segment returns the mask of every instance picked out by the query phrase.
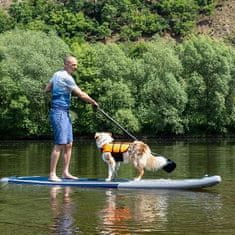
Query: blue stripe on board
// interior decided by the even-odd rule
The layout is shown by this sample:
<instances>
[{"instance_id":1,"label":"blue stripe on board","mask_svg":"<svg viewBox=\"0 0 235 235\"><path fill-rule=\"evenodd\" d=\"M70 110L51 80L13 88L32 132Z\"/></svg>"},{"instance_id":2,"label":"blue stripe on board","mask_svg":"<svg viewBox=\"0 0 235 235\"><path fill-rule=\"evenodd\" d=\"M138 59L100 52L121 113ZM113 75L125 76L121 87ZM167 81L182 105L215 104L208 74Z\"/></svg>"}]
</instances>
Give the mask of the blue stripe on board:
<instances>
[{"instance_id":1,"label":"blue stripe on board","mask_svg":"<svg viewBox=\"0 0 235 235\"><path fill-rule=\"evenodd\" d=\"M56 186L54 185L61 186L72 186L87 187L91 187L110 188L117 188L120 182L129 182L129 180L127 179L117 179L111 182L107 182L103 179L95 178L81 178L77 180L67 179L63 179L62 181L58 182L49 181L47 177L35 176L31 177L11 177L8 179L8 183L21 184L41 185L45 185Z\"/></svg>"},{"instance_id":2,"label":"blue stripe on board","mask_svg":"<svg viewBox=\"0 0 235 235\"><path fill-rule=\"evenodd\" d=\"M32 180L35 181L49 182L52 183L53 181L48 180L48 177L36 176L27 176L19 177L13 176L15 177L9 177L9 181L19 180L26 181ZM108 183L102 178L80 178L76 180L72 179L61 179L63 180L59 182L101 182ZM131 180L127 179L123 179L123 178L121 179L113 179L112 182L128 182Z\"/></svg>"},{"instance_id":3,"label":"blue stripe on board","mask_svg":"<svg viewBox=\"0 0 235 235\"><path fill-rule=\"evenodd\" d=\"M78 187L82 187L89 188L87 187L96 188L118 188L119 183L111 184L113 183L107 184L84 184L76 184L71 182L71 183L68 182L64 183L59 182L61 183L52 182L54 183L44 182L46 183L35 182L19 181L10 180L8 181L9 183L20 184L34 185L38 185L57 186L65 186Z\"/></svg>"}]
</instances>

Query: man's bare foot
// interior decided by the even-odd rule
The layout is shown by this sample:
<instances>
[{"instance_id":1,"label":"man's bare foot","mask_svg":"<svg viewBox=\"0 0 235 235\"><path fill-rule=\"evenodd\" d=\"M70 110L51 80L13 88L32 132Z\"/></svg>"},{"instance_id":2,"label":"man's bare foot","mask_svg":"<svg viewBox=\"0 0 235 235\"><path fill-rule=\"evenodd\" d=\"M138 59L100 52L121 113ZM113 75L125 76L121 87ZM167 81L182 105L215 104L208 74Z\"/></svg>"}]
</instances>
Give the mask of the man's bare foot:
<instances>
[{"instance_id":1,"label":"man's bare foot","mask_svg":"<svg viewBox=\"0 0 235 235\"><path fill-rule=\"evenodd\" d=\"M59 182L62 181L59 177L55 176L49 176L48 180L51 181L55 182Z\"/></svg>"},{"instance_id":2,"label":"man's bare foot","mask_svg":"<svg viewBox=\"0 0 235 235\"><path fill-rule=\"evenodd\" d=\"M65 179L72 179L76 180L79 179L79 178L70 174L63 174L62 178L63 177Z\"/></svg>"}]
</instances>

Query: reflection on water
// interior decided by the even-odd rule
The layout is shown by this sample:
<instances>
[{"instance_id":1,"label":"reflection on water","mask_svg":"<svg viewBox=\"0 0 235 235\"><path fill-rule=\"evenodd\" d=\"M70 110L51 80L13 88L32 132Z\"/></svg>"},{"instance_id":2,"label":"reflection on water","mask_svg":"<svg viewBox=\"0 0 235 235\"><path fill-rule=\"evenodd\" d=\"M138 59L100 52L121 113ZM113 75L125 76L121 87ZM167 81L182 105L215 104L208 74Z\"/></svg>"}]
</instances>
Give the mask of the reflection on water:
<instances>
[{"instance_id":1,"label":"reflection on water","mask_svg":"<svg viewBox=\"0 0 235 235\"><path fill-rule=\"evenodd\" d=\"M51 234L144 234L155 234L158 232L163 232L170 231L175 234L184 234L184 230L188 234L192 231L199 234L203 231L207 232L211 231L210 227L213 226L214 234L220 234L220 229L223 227L221 215L224 205L220 194L203 191L199 192L187 191L161 190L149 190L145 191L139 190L132 191L126 190L99 190L85 191L74 188L66 187L52 187L49 192L50 194L50 205L52 213L52 222L50 229ZM92 204L94 200L97 205L103 205L100 209L95 207L93 212L98 219L97 224L92 223L95 218L91 216L86 221L81 219L88 212L82 210L78 220L76 213L77 208L82 208L83 206ZM82 195L77 202L73 201L77 193ZM85 223L89 227L89 233L86 233ZM94 198L88 198L90 193L94 195ZM102 196L99 200L96 194Z\"/></svg>"},{"instance_id":2,"label":"reflection on water","mask_svg":"<svg viewBox=\"0 0 235 235\"><path fill-rule=\"evenodd\" d=\"M21 234L39 234L38 229L43 227L43 234L156 234L159 232L169 232L166 234L190 234L191 230L195 234L209 233L218 234L234 234L232 233L223 233L223 231L230 231L233 223L233 211L234 205L231 201L230 207L227 206L226 198L222 197L220 193L205 191L186 191L164 190L146 190L84 189L65 187L50 187L9 185L2 188L0 192L0 233L10 229L13 231L19 230L19 224L22 226ZM48 221L48 232L45 231L46 227L45 221ZM23 228L29 231L33 233L24 233Z\"/></svg>"},{"instance_id":3,"label":"reflection on water","mask_svg":"<svg viewBox=\"0 0 235 235\"><path fill-rule=\"evenodd\" d=\"M64 187L64 188L57 186L53 187L51 187L50 192L50 201L53 217L53 223L51 226L51 232L54 234L73 234L79 230L75 225L75 221L73 215L73 214L76 209L76 207L72 200L70 196L71 192L72 191L70 187ZM62 201L61 199L60 195L61 197L62 195Z\"/></svg>"},{"instance_id":4,"label":"reflection on water","mask_svg":"<svg viewBox=\"0 0 235 235\"><path fill-rule=\"evenodd\" d=\"M121 230L123 230L127 231L128 229L128 222L132 219L133 215L129 207L125 205L122 201L123 197L114 193L112 192L114 191L106 191L106 195L105 202L106 200L105 209L101 210L98 216L102 219L102 224L103 228L101 228L102 231L113 232L115 231L113 230L120 230L117 232L121 232ZM118 204L117 201L121 201Z\"/></svg>"},{"instance_id":5,"label":"reflection on water","mask_svg":"<svg viewBox=\"0 0 235 235\"><path fill-rule=\"evenodd\" d=\"M158 220L157 226L154 230L164 230L165 225L167 221L167 197L160 195L154 195L142 193L135 194L135 196L130 202L129 199L130 195L111 190L106 192L106 203L104 209L100 211L101 222L102 226L101 228L102 234L121 234L128 231L137 230L136 232L140 231L147 232L152 230L151 225L154 221Z\"/></svg>"},{"instance_id":6,"label":"reflection on water","mask_svg":"<svg viewBox=\"0 0 235 235\"><path fill-rule=\"evenodd\" d=\"M100 234L122 234L149 233L154 234L154 232L165 231L169 230L169 224L175 224L175 230L173 226L170 230L177 232L182 221L177 225L177 217L183 218L179 215L185 212L186 216L183 220L187 221L190 217L194 222L191 224L187 224L187 228L190 232L192 228L194 231L204 229L213 221L218 220L221 208L222 208L222 202L220 196L214 193L200 192L176 191L158 191L154 190L145 192L140 190L133 193L108 190L106 193L105 204L103 209L97 213L100 218ZM198 207L198 211L206 218L195 230L195 224L197 221L194 214L188 214L192 207Z\"/></svg>"}]
</instances>

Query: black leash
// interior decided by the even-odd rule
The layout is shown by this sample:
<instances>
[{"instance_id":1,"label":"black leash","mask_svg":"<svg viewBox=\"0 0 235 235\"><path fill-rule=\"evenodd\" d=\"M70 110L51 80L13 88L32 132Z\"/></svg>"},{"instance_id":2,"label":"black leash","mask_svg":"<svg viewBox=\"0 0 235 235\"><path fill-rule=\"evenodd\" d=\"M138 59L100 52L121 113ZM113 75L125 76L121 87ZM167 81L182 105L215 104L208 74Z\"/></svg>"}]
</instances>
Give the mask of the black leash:
<instances>
[{"instance_id":1,"label":"black leash","mask_svg":"<svg viewBox=\"0 0 235 235\"><path fill-rule=\"evenodd\" d=\"M130 137L134 140L137 140L137 138L129 132L116 121L102 109L99 107L97 108L99 112L101 112L104 116L110 120L116 125Z\"/></svg>"}]
</instances>

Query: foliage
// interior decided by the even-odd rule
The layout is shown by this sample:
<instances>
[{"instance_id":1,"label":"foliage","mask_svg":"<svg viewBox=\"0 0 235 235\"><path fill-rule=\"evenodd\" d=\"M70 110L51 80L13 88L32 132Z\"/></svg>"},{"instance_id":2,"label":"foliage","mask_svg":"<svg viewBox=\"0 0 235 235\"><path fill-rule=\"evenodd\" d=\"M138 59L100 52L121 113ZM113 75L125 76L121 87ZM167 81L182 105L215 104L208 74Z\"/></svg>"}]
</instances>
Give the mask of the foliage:
<instances>
[{"instance_id":1,"label":"foliage","mask_svg":"<svg viewBox=\"0 0 235 235\"><path fill-rule=\"evenodd\" d=\"M142 120L143 126L146 130L150 129L155 133L163 131L177 133L184 133L184 121L182 115L187 99L187 96L184 89L184 84L181 78L182 67L174 48L174 44L168 41L158 40L156 42L146 44L147 50L144 54L143 52L142 60L144 72L144 77L138 90L140 107L138 114L139 118Z\"/></svg>"},{"instance_id":2,"label":"foliage","mask_svg":"<svg viewBox=\"0 0 235 235\"><path fill-rule=\"evenodd\" d=\"M9 16L4 10L0 9L0 33L1 33L10 29L11 29L12 25L12 23L13 23L11 18Z\"/></svg>"},{"instance_id":3,"label":"foliage","mask_svg":"<svg viewBox=\"0 0 235 235\"><path fill-rule=\"evenodd\" d=\"M174 50L174 44L156 38L156 41L151 43L145 43L145 46L138 44L123 45L111 44L107 45L99 44L92 46L88 45L84 46L73 45L79 59L80 67L78 74L79 78L78 83L86 90L90 91L90 94L97 99L101 106L112 116L121 122L123 126L132 131L136 132L141 129L147 132L149 128L153 132L159 132L167 130L169 132L180 133L184 131L182 113L187 99L180 74L182 67L178 58ZM110 123L102 117L97 116L96 125L92 124L97 129L101 128L118 132L118 130L113 128L113 123ZM137 51L139 48L143 48L143 53L132 59L133 51ZM81 111L80 115L88 118L88 116ZM81 117L77 125L83 120ZM86 55L84 59L84 51ZM93 119L91 115L89 119Z\"/></svg>"},{"instance_id":4,"label":"foliage","mask_svg":"<svg viewBox=\"0 0 235 235\"><path fill-rule=\"evenodd\" d=\"M232 117L231 114L231 110L234 110L235 102L231 98L234 94L234 88L230 84L234 82L232 79L232 71L234 71L234 54L233 50L221 42L216 41L206 37L197 37L193 36L179 46L180 50L180 55L184 68L184 75L187 85L187 92L190 94L189 99L185 113L189 120L189 126L190 130L195 124L196 128L200 127L210 132L226 132L228 126L231 126Z\"/></svg>"},{"instance_id":5,"label":"foliage","mask_svg":"<svg viewBox=\"0 0 235 235\"><path fill-rule=\"evenodd\" d=\"M143 37L151 37L156 34L161 35L168 31L171 35L183 37L191 32L196 24L198 14L211 14L215 5L215 0L206 1L204 0L173 0L151 1L128 0L92 1L82 0L76 1L72 0L64 1L51 0L47 1L41 0L27 0L19 1L15 0L8 10L9 16L7 20L13 21L8 28L3 28L4 31L14 27L41 30L47 32L54 29L61 37L67 41L77 38L90 41L105 40L112 38L123 41L130 40L137 40ZM0 26L1 24L1 13L0 15Z\"/></svg>"},{"instance_id":6,"label":"foliage","mask_svg":"<svg viewBox=\"0 0 235 235\"><path fill-rule=\"evenodd\" d=\"M219 1L217 0L197 0L197 3L199 7L200 11L198 11L202 14L205 14L210 15L213 11L217 2Z\"/></svg>"},{"instance_id":7,"label":"foliage","mask_svg":"<svg viewBox=\"0 0 235 235\"><path fill-rule=\"evenodd\" d=\"M177 45L173 42L164 40L157 37L155 41L124 44L111 44L105 45L101 44L77 46L76 51L80 61L79 82L83 88L96 98L106 111L123 123L121 124L133 131L141 130L142 132L155 133L194 133L200 130L209 133L224 133L229 130L233 130L234 119L234 50L224 44L205 37L191 37L182 44ZM113 125L98 116L92 126L96 130L102 128L108 130L112 130ZM122 116L116 114L120 111L118 110L129 110L130 114L125 114L128 119L124 121ZM91 112L89 118L86 114L85 117L91 120L94 116ZM137 122L136 126L130 123L135 122L133 117L137 118Z\"/></svg>"},{"instance_id":8,"label":"foliage","mask_svg":"<svg viewBox=\"0 0 235 235\"><path fill-rule=\"evenodd\" d=\"M153 41L145 42L112 43L106 44L98 43L92 44L73 41L70 50L65 43L54 34L31 31L15 30L0 34L0 129L2 137L11 135L18 136L38 136L47 135L51 133L47 116L49 99L43 94L43 89L51 76L62 64L62 56L71 51L78 59L79 64L78 69L74 76L79 87L97 100L101 107L130 132L138 133L158 134L165 133L169 134L202 133L220 133L234 132L235 120L235 49L221 42L200 36L190 36L180 44L176 44L173 40L162 39L156 36ZM72 98L72 113L75 134L92 134L97 131L111 131L115 133L121 133L115 125L90 106L76 98Z\"/></svg>"},{"instance_id":9,"label":"foliage","mask_svg":"<svg viewBox=\"0 0 235 235\"><path fill-rule=\"evenodd\" d=\"M194 0L163 0L159 2L159 9L162 15L164 15L170 28L169 29L173 34L178 35L187 35L191 30L194 27L197 17L198 6L196 4Z\"/></svg>"},{"instance_id":10,"label":"foliage","mask_svg":"<svg viewBox=\"0 0 235 235\"><path fill-rule=\"evenodd\" d=\"M53 28L59 35L60 36L64 38L71 38L79 36L84 37L85 37L87 33L91 33L95 28L95 26L91 20L85 18L84 14L82 12L74 13L71 12L65 9L55 11L51 13L51 17L48 21L49 25L52 25Z\"/></svg>"},{"instance_id":11,"label":"foliage","mask_svg":"<svg viewBox=\"0 0 235 235\"><path fill-rule=\"evenodd\" d=\"M61 65L62 60L61 58L70 51L65 43L53 34L47 35L42 32L14 30L0 35L0 46L1 58L0 68L2 76L0 77L1 91L1 105L0 109L1 117L0 133L28 136L33 135L42 135L48 132L48 126L47 113L48 109L43 90L45 85L54 71Z\"/></svg>"},{"instance_id":12,"label":"foliage","mask_svg":"<svg viewBox=\"0 0 235 235\"><path fill-rule=\"evenodd\" d=\"M78 79L78 85L89 93L93 97L97 99L103 109L108 111L109 114L115 118L121 119L121 121L125 121L124 126L134 131L139 131L139 123L134 115L135 101L130 88L130 83L125 82L131 71L130 69L132 65L131 59L129 59L118 45L114 44L105 45L101 44L90 46L88 44L80 46L76 44L77 45L73 45L74 53L78 58L80 68L77 75ZM95 118L93 112L86 113L88 108L76 107L81 109L79 119L76 126L80 132L83 131L87 131L86 120ZM101 127L108 130L113 130L117 132L112 123L108 122L103 116L96 115L95 123L90 123L94 131Z\"/></svg>"}]
</instances>

